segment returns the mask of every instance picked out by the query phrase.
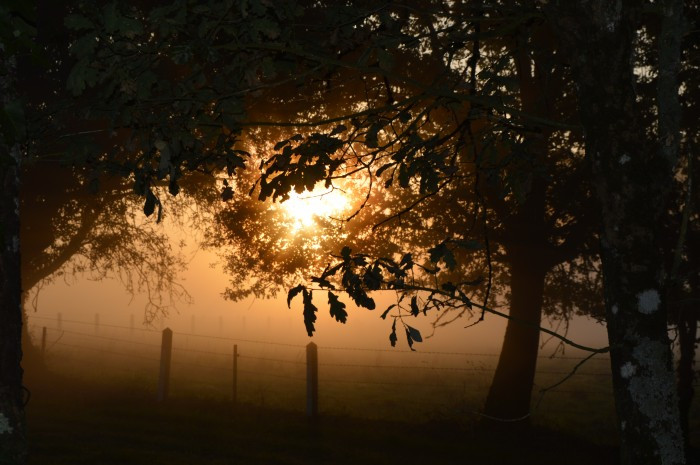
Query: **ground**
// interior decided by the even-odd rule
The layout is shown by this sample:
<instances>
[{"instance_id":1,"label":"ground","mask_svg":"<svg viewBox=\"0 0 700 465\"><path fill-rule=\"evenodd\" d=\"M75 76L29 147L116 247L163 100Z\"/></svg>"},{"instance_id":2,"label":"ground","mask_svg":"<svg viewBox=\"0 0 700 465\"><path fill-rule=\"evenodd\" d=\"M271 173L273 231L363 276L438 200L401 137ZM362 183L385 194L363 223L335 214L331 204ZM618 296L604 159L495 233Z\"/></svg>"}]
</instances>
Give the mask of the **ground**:
<instances>
[{"instance_id":1,"label":"ground","mask_svg":"<svg viewBox=\"0 0 700 465\"><path fill-rule=\"evenodd\" d=\"M31 452L29 465L132 464L363 464L534 464L614 464L617 452L614 446L595 444L570 435L539 427L529 432L512 435L480 432L478 425L436 420L423 423L368 420L336 415L322 415L315 424L298 412L242 404L234 410L229 402L211 399L176 398L162 404L155 403L152 391L73 380L52 375L48 382L34 383L27 408Z\"/></svg>"}]
</instances>

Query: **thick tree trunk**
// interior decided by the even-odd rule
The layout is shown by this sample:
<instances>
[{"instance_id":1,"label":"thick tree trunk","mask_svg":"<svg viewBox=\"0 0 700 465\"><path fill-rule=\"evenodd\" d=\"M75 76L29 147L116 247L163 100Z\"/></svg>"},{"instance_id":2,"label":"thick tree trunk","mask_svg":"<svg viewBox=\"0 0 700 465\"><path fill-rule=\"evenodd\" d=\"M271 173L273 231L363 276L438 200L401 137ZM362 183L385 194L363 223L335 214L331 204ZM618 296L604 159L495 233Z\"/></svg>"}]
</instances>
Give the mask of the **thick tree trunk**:
<instances>
[{"instance_id":1,"label":"thick tree trunk","mask_svg":"<svg viewBox=\"0 0 700 465\"><path fill-rule=\"evenodd\" d=\"M16 465L25 463L27 449L24 420L21 359L21 330L22 326L19 233L19 175L20 153L19 143L5 131L4 137L0 138L0 180L3 190L0 200L0 402L0 465ZM8 56L0 49L0 94L3 104L8 106L15 105L17 97L14 91L14 56Z\"/></svg>"},{"instance_id":2,"label":"thick tree trunk","mask_svg":"<svg viewBox=\"0 0 700 465\"><path fill-rule=\"evenodd\" d=\"M514 253L510 261L511 283L510 287L511 295L510 316L515 319L508 322L498 363L485 405L484 412L486 423L500 424L504 426L524 425L529 424L530 403L538 353L540 333L538 328L541 318L543 298L545 270L535 257L531 257L524 249L520 255Z\"/></svg>"},{"instance_id":3,"label":"thick tree trunk","mask_svg":"<svg viewBox=\"0 0 700 465\"><path fill-rule=\"evenodd\" d=\"M531 182L524 202L513 205L514 209L495 207L496 212L503 222L501 242L505 248L510 269L510 315L515 319L508 322L498 363L485 405L485 423L516 426L529 425L529 414L539 346L539 326L541 321L545 276L551 267L569 257L547 239L556 233L545 220L547 208L547 190L552 180L540 173L550 162L549 145L552 129L544 127L537 127L528 132L522 145L532 163L529 173ZM543 24L513 39L511 52L515 66L522 108L527 114L547 119L553 119L554 106L553 102L558 96L559 86L548 63L553 55L552 30ZM495 205L504 205L496 201Z\"/></svg>"},{"instance_id":4,"label":"thick tree trunk","mask_svg":"<svg viewBox=\"0 0 700 465\"><path fill-rule=\"evenodd\" d=\"M558 24L560 36L571 59L578 86L581 117L586 135L586 155L592 168L594 190L601 209L601 257L613 385L621 444L621 461L622 465L685 464L685 459L670 343L667 334L667 314L663 291L665 287L659 225L664 221L676 160L671 148L678 143L679 134L672 121L673 104L663 100L679 95L662 88L661 78L658 101L660 144L646 142L650 132L641 122L635 87L633 56L642 4L604 0L592 0L588 2L561 2L556 4L551 19ZM659 74L667 76L678 71L663 66L661 58ZM674 13L673 5L663 5L664 14Z\"/></svg>"},{"instance_id":5,"label":"thick tree trunk","mask_svg":"<svg viewBox=\"0 0 700 465\"><path fill-rule=\"evenodd\" d=\"M632 267L653 266L638 259L637 255L621 249L620 244L612 243L603 253L605 284L608 335L611 347L611 364L615 401L621 440L622 464L685 464L684 450L669 340L666 331L666 317L661 300L658 278L630 272Z\"/></svg>"}]
</instances>

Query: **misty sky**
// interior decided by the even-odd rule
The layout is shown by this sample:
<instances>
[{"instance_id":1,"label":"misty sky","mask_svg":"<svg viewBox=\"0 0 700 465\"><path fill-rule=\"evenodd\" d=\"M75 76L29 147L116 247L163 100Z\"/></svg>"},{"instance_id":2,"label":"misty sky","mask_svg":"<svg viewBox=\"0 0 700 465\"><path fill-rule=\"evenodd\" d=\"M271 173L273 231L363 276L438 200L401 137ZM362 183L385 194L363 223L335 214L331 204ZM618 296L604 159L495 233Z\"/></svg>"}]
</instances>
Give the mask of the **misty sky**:
<instances>
[{"instance_id":1,"label":"misty sky","mask_svg":"<svg viewBox=\"0 0 700 465\"><path fill-rule=\"evenodd\" d=\"M219 260L213 251L195 249L191 238L184 255L192 257L187 271L181 275L181 281L192 297L192 303L178 302L178 310L165 317L164 324L175 331L191 332L193 314L196 333L285 342L297 344L309 342L303 323L301 299L297 298L292 304L291 310L287 308L285 291L273 300L247 299L238 303L226 300L220 295L230 281L219 266L212 266ZM119 282L112 279L95 281L79 276L67 282L61 278L41 289L36 312L30 310L30 325L42 326L45 320L33 320L32 316L55 318L60 312L63 319L93 322L95 313L100 313L100 323L128 326L132 313L137 325L143 321L146 298L143 294L132 297ZM380 319L381 312L396 299L393 292L376 293L377 310L358 309L346 298L350 315L347 324L339 324L330 317L325 299L318 298L319 316L314 341L321 346L326 345L388 349L389 343L390 321ZM500 349L506 322L497 316L487 316L486 321L468 329L462 329L469 321L461 320L439 329L435 336L416 346L417 350L429 350L497 353ZM587 318L574 318L569 329L569 337L582 344L601 347L606 345L605 327ZM430 317L421 316L408 322L426 335L431 332ZM189 234L171 231L170 235L174 243ZM550 341L541 353L547 356L556 346ZM396 349L407 349L405 341L400 338ZM152 327L159 329L162 324L156 320Z\"/></svg>"}]
</instances>

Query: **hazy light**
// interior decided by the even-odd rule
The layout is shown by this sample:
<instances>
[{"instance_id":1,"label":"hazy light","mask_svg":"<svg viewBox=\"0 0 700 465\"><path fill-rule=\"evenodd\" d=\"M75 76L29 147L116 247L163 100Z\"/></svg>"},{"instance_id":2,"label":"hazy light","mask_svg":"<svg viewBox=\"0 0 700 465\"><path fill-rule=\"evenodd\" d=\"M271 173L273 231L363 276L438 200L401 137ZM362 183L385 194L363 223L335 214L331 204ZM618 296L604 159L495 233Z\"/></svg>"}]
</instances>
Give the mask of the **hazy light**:
<instances>
[{"instance_id":1,"label":"hazy light","mask_svg":"<svg viewBox=\"0 0 700 465\"><path fill-rule=\"evenodd\" d=\"M313 228L317 226L317 217L340 217L345 211L349 209L351 203L347 195L339 189L330 190L324 189L315 189L314 191L301 194L292 191L288 200L281 203L281 207L292 223L291 228L292 233L296 232L302 229Z\"/></svg>"}]
</instances>

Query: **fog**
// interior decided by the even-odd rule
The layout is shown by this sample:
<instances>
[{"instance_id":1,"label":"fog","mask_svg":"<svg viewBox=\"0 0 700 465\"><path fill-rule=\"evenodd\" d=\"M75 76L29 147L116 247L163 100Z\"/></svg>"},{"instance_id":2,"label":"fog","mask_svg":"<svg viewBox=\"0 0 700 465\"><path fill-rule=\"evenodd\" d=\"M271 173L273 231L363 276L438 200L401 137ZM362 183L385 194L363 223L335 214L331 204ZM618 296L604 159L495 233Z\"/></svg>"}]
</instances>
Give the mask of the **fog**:
<instances>
[{"instance_id":1,"label":"fog","mask_svg":"<svg viewBox=\"0 0 700 465\"><path fill-rule=\"evenodd\" d=\"M218 258L215 252L191 247L185 253L191 260L186 271L180 275L181 282L191 296L191 302L179 301L168 313L150 322L145 321L146 294L140 293L130 295L119 281L112 279L92 280L80 275L57 280L41 288L36 299L36 310L30 305L28 309L30 325L38 326L40 320L53 319L60 313L63 320L69 320L93 323L98 313L100 325L130 326L132 317L137 327L156 329L168 327L175 332L244 338L298 344L305 344L312 341L321 346L342 346L376 349L391 349L389 342L390 322L379 318L383 309L395 301L395 295L392 291L376 292L373 296L377 302L377 309L373 311L356 307L346 298L349 316L346 324L337 323L329 316L326 302L320 298L316 333L309 339L304 328L300 297L292 302L291 309L287 308L285 291L280 292L276 299L266 300L251 298L238 302L223 299L222 293L230 281L218 264ZM452 351L486 353L499 353L506 322L502 317L487 315L483 322L465 329L473 320L462 319L439 329L414 347L417 351ZM588 317L573 317L569 325L567 337L581 344L593 347L602 347L606 345L605 327ZM425 336L432 333L431 317L421 315L410 322ZM559 344L543 333L541 354L546 355L553 354ZM395 350L408 350L406 342L400 337ZM542 326L557 329L556 325L544 319Z\"/></svg>"},{"instance_id":2,"label":"fog","mask_svg":"<svg viewBox=\"0 0 700 465\"><path fill-rule=\"evenodd\" d=\"M489 313L483 322L470 326L479 317L461 319L433 331L431 315L405 319L425 337L410 350L401 330L395 347L390 346L391 319L383 320L379 316L396 298L393 292L374 292L376 311L355 307L346 296L349 316L346 324L337 323L329 314L325 299L317 298L318 316L314 337L308 337L303 321L302 299L297 297L287 309L285 289L273 300L249 298L236 302L224 299L221 293L231 284L215 250L197 248L197 231L175 229L166 222L163 226L174 247L184 239L188 242L183 251L189 265L177 278L192 298L179 301L165 313L147 322L147 294L130 294L117 279L92 280L81 273L59 278L30 294L27 307L29 332L35 345L41 348L47 368L67 381L70 391L82 392L88 387L100 407L115 397L114 390L139 393L152 409L161 381L161 331L167 327L173 331L171 371L168 377L168 397L181 402L223 402L227 405L250 406L291 412L301 418L309 411L307 343L314 342L318 349L318 409L323 417L338 415L369 421L400 421L418 425L427 421L456 422L463 426L477 424L492 381L507 321ZM616 438L608 357L600 354L584 365L572 378L567 378L587 353L566 347L542 332L533 392L532 423L607 445ZM566 330L545 320L542 324L589 348L607 346L605 327L587 317L573 317ZM27 384L37 393L36 409L51 410L41 403L53 389L34 376L30 366ZM234 346L238 356L233 365ZM508 308L496 307L507 314Z\"/></svg>"},{"instance_id":3,"label":"fog","mask_svg":"<svg viewBox=\"0 0 700 465\"><path fill-rule=\"evenodd\" d=\"M265 300L250 298L235 303L221 296L230 279L219 266L216 251L199 249L191 238L184 252L190 263L179 279L192 298L177 302L175 308L151 321L145 321L146 294L131 294L115 279L92 280L80 275L56 280L33 295L36 310L28 305L28 325L35 345L41 346L42 328L46 327L45 353L48 367L76 381L85 378L115 385L133 385L155 394L159 373L161 330L167 327L173 331L171 395L188 398L197 397L231 400L232 346L239 352L237 391L238 402L302 411L305 407L306 344L313 342L318 346L321 410L326 413L344 413L383 419L422 419L449 411L449 416L479 412L489 387L503 339L506 320L489 314L480 324L464 328L475 320L461 319L433 332L431 315L406 320L424 335L424 342L415 344L411 352L401 331L395 348L389 344L391 321L379 318L384 308L396 301L393 292L374 293L378 308L373 311L355 307L347 298L349 318L344 325L330 317L325 299L318 298L318 317L314 337L307 336L303 321L301 297L294 300L289 310L284 290L276 299ZM560 344L543 334L535 391L561 380L585 353L567 348L562 354ZM592 380L599 384L592 388L609 404L607 357L600 356L586 367L588 372L568 384L590 392ZM566 336L583 345L605 347L605 327L586 318L573 318ZM549 395L539 418L547 418L547 412L557 412L563 400L561 395ZM169 230L174 245L184 237L194 237L196 232ZM603 416L609 412L608 407L600 407Z\"/></svg>"},{"instance_id":4,"label":"fog","mask_svg":"<svg viewBox=\"0 0 700 465\"><path fill-rule=\"evenodd\" d=\"M87 378L116 385L133 385L155 393L159 370L161 331L165 326L173 330L173 353L170 391L173 396L231 400L231 353L235 343L239 354L237 392L239 402L301 411L305 410L306 346L311 341L318 345L321 411L382 419L420 420L449 412L449 416L479 412L491 380L506 323L502 318L487 315L485 321L465 329L468 320L460 320L440 329L410 350L401 332L395 349L389 343L390 322L378 318L385 307L391 303L392 294L375 294L378 310L370 311L348 305L349 317L346 325L334 321L320 301L316 333L310 339L304 328L300 298L288 309L283 294L272 300L247 299L236 303L220 297L229 280L216 264L216 254L198 249L181 278L193 301L179 302L175 310L151 322L144 322L145 294L129 295L117 280L94 281L77 276L70 284L60 279L40 290L36 312L30 308L28 322L35 344L40 345L43 326L47 328L46 359L50 368L76 380ZM543 335L535 389L560 381L584 354L567 348L565 353L556 352L558 344ZM604 392L604 402L609 403L607 357L600 357L569 385L588 391L595 380L594 392ZM584 318L573 318L567 336L585 345L605 346L604 327ZM561 408L561 396L549 395L539 418L544 418ZM430 317L421 316L408 322L427 336L432 332ZM607 407L599 409L603 414L610 413ZM557 353L557 360L547 358Z\"/></svg>"}]
</instances>

